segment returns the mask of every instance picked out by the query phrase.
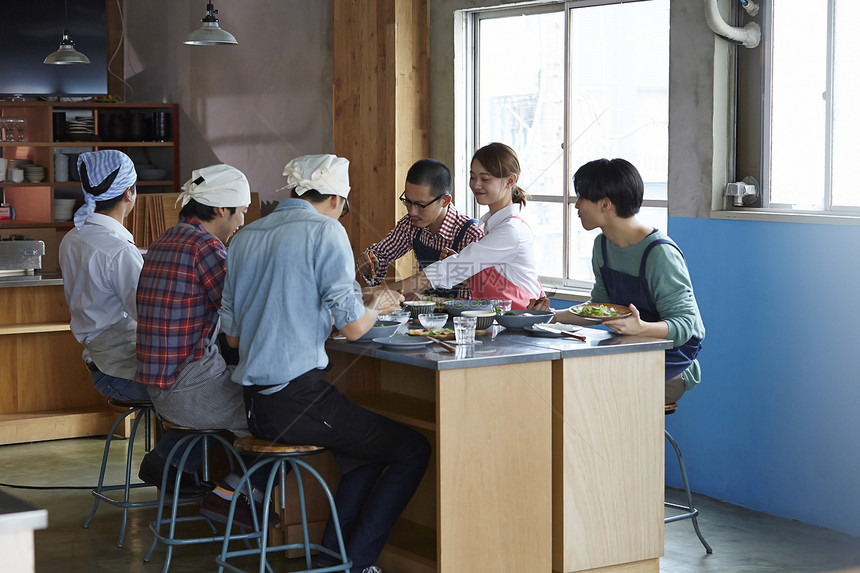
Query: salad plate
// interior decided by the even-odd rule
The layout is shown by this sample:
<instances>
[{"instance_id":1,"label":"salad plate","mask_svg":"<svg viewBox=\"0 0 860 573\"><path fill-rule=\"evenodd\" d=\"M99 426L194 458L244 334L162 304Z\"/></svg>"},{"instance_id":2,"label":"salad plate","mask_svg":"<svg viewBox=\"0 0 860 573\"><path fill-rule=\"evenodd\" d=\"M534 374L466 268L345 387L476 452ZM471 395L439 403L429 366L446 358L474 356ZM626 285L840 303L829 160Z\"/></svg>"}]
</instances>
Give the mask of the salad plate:
<instances>
[{"instance_id":1,"label":"salad plate","mask_svg":"<svg viewBox=\"0 0 860 573\"><path fill-rule=\"evenodd\" d=\"M396 335L389 337L382 337L374 338L373 341L384 346L399 348L418 347L426 345L432 342L432 340L426 337L420 336L408 336Z\"/></svg>"},{"instance_id":2,"label":"salad plate","mask_svg":"<svg viewBox=\"0 0 860 573\"><path fill-rule=\"evenodd\" d=\"M455 335L454 330L450 328L435 328L431 329L422 328L418 329L411 329L407 331L407 334L412 337L423 337L432 338L438 340L455 340Z\"/></svg>"},{"instance_id":3,"label":"salad plate","mask_svg":"<svg viewBox=\"0 0 860 573\"><path fill-rule=\"evenodd\" d=\"M601 323L603 320L615 318L622 318L631 314L629 307L622 305L607 303L588 303L573 306L568 309L569 312L576 315L581 318L594 323Z\"/></svg>"}]
</instances>

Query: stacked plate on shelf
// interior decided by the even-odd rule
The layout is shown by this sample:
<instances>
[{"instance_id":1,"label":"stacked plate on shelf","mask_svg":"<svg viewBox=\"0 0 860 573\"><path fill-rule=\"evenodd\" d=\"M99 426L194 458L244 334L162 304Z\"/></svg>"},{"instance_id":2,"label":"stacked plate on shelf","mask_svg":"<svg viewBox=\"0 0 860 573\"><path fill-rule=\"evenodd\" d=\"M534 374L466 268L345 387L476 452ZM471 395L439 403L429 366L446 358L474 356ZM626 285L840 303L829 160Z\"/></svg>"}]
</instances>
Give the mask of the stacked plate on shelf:
<instances>
[{"instance_id":1,"label":"stacked plate on shelf","mask_svg":"<svg viewBox=\"0 0 860 573\"><path fill-rule=\"evenodd\" d=\"M42 182L45 178L45 169L43 166L32 164L23 167L24 171L25 179L29 182Z\"/></svg>"},{"instance_id":2,"label":"stacked plate on shelf","mask_svg":"<svg viewBox=\"0 0 860 573\"><path fill-rule=\"evenodd\" d=\"M66 128L67 136L73 139L77 136L86 135L94 135L94 117L82 117L69 120L66 123Z\"/></svg>"},{"instance_id":3,"label":"stacked plate on shelf","mask_svg":"<svg viewBox=\"0 0 860 573\"><path fill-rule=\"evenodd\" d=\"M72 219L77 201L73 199L54 198L54 220L58 222L64 222Z\"/></svg>"}]
</instances>

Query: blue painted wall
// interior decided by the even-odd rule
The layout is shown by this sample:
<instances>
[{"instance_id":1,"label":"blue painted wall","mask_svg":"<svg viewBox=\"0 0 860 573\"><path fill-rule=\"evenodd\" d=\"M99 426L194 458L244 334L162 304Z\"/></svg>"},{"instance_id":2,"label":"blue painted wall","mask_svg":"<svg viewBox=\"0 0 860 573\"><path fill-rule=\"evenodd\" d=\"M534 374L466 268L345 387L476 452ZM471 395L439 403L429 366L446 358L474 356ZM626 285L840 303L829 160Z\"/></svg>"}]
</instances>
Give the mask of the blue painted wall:
<instances>
[{"instance_id":1,"label":"blue painted wall","mask_svg":"<svg viewBox=\"0 0 860 573\"><path fill-rule=\"evenodd\" d=\"M700 360L703 370L703 383L681 399L678 412L666 418L666 426L682 447L694 491L751 508L860 536L860 343L860 254L860 226L850 226L715 220L672 217L669 222L669 233L684 251L707 332ZM667 456L667 483L680 486L680 476L673 458Z\"/></svg>"},{"instance_id":2,"label":"blue painted wall","mask_svg":"<svg viewBox=\"0 0 860 573\"><path fill-rule=\"evenodd\" d=\"M848 226L717 220L671 217L668 232L684 251L707 332L700 358L704 381L680 400L678 412L666 418L666 426L682 449L694 491L742 506L860 536L860 334L860 226ZM666 483L680 488L681 482L676 460L667 450ZM570 302L553 301L556 308L568 307Z\"/></svg>"}]
</instances>

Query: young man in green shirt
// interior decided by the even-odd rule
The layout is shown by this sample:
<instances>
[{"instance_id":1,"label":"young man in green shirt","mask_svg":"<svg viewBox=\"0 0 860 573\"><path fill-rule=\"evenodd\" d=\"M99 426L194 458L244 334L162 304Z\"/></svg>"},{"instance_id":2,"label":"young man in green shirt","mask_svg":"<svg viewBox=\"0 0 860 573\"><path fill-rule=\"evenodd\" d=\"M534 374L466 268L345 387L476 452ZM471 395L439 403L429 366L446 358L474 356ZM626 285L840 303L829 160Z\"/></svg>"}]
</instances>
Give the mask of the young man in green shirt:
<instances>
[{"instance_id":1,"label":"young man in green shirt","mask_svg":"<svg viewBox=\"0 0 860 573\"><path fill-rule=\"evenodd\" d=\"M575 206L585 230L599 228L602 233L595 238L592 260L595 279L590 302L630 305L631 315L604 320L603 324L620 334L648 336L673 340L674 347L666 352L666 404L676 402L686 390L692 389L701 380L701 369L696 359L705 331L683 255L678 247L659 230L646 226L636 218L643 200L644 186L641 176L633 165L622 159L599 159L585 164L575 172L573 181L577 199ZM578 323L577 315L567 312L556 314L556 321ZM534 308L546 308L549 304L537 302Z\"/></svg>"}]
</instances>

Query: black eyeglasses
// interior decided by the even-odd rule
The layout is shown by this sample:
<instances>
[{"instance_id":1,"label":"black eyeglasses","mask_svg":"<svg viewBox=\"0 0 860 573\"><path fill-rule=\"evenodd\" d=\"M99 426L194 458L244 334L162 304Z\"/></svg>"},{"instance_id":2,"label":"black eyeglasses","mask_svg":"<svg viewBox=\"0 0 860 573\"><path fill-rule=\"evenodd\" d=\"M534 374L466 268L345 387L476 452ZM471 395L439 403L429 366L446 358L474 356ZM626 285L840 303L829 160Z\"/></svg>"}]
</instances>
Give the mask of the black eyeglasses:
<instances>
[{"instance_id":1,"label":"black eyeglasses","mask_svg":"<svg viewBox=\"0 0 860 573\"><path fill-rule=\"evenodd\" d=\"M438 196L430 202L424 203L415 202L408 199L405 195L405 190L399 198L399 199L408 210L412 205L420 211L422 211L427 207L442 198L444 194Z\"/></svg>"},{"instance_id":2,"label":"black eyeglasses","mask_svg":"<svg viewBox=\"0 0 860 573\"><path fill-rule=\"evenodd\" d=\"M344 197L344 204L342 209L342 213L340 214L339 218L343 218L345 216L350 212L350 206L347 198Z\"/></svg>"}]
</instances>

